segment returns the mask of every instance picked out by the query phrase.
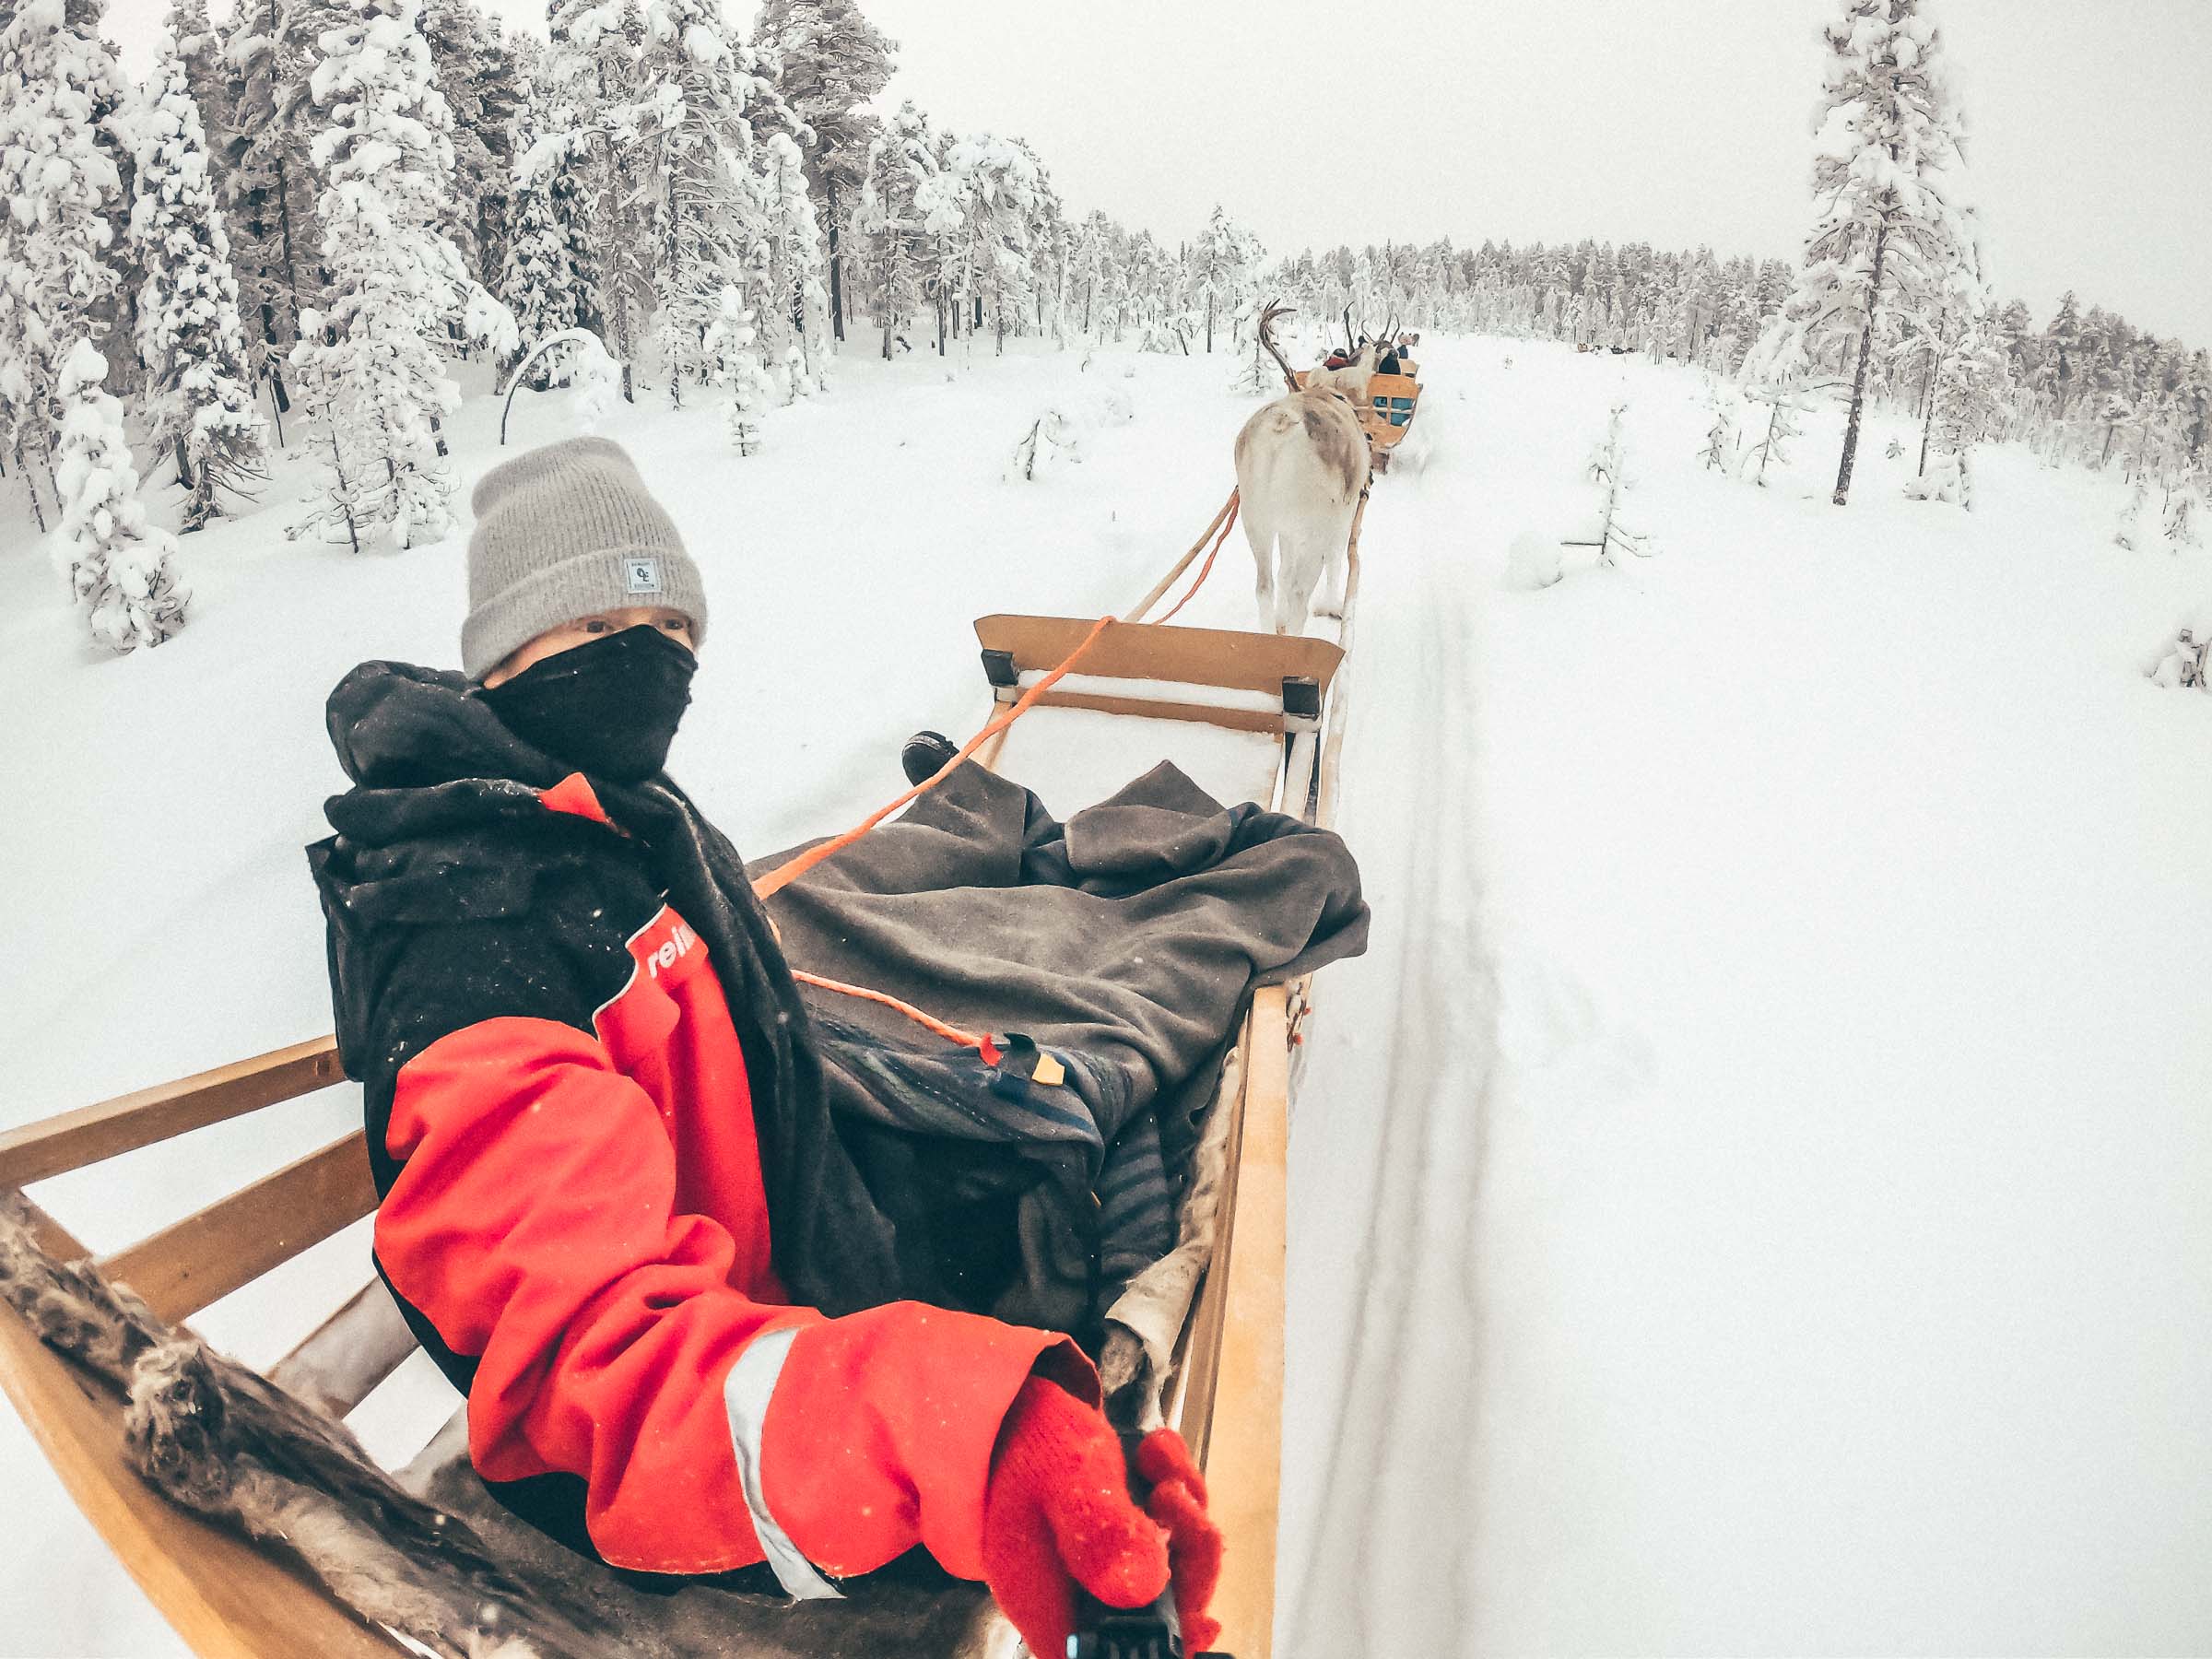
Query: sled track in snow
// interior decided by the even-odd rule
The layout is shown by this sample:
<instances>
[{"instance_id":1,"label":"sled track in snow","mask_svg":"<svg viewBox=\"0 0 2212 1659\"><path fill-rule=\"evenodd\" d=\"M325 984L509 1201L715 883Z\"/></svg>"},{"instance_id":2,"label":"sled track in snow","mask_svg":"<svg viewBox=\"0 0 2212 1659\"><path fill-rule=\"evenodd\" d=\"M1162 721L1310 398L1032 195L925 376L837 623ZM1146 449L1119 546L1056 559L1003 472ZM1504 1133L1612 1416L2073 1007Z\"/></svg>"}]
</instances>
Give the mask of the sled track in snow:
<instances>
[{"instance_id":1,"label":"sled track in snow","mask_svg":"<svg viewBox=\"0 0 2212 1659\"><path fill-rule=\"evenodd\" d=\"M1370 862L1369 896L1389 929L1393 974L1375 1001L1395 996L1386 1018L1373 1021L1384 1058L1365 1078L1323 1056L1317 1093L1340 1098L1335 1122L1378 1143L1368 1191L1339 1195L1357 1223L1345 1230L1364 1291L1345 1334L1340 1411L1319 1484L1319 1517L1283 1650L1295 1654L1455 1652L1468 1630L1480 1324L1475 1253L1498 1024L1498 986L1480 921L1479 803L1474 782L1479 629L1465 565L1451 560L1394 561L1389 548L1451 535L1458 520L1448 475L1388 502L1390 532L1366 562L1358 704L1348 742L1357 773L1343 830ZM1405 664L1396 684L1377 684L1387 664ZM1372 1107L1372 1116L1345 1111L1354 1098Z\"/></svg>"}]
</instances>

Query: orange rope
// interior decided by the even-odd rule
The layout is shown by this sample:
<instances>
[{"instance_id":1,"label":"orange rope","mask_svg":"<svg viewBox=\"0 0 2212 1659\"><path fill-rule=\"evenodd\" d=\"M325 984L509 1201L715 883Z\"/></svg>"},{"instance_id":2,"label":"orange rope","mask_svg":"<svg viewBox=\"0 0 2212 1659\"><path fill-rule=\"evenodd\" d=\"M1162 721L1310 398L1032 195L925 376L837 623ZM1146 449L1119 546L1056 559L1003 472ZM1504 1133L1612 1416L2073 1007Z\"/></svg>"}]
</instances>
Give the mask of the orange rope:
<instances>
[{"instance_id":1,"label":"orange rope","mask_svg":"<svg viewBox=\"0 0 2212 1659\"><path fill-rule=\"evenodd\" d=\"M794 969L791 975L796 981L826 990L873 1002L888 1007L957 1045L981 1049L985 1039L982 1034L971 1032L940 1020L916 1006L882 992L841 982Z\"/></svg>"},{"instance_id":2,"label":"orange rope","mask_svg":"<svg viewBox=\"0 0 2212 1659\"><path fill-rule=\"evenodd\" d=\"M1145 621L1149 609L1178 580L1222 524L1225 518L1237 509L1241 500L1241 488L1232 488L1230 497L1204 528L1191 548L1179 559L1159 583L1124 615L1123 619L1136 623Z\"/></svg>"},{"instance_id":3,"label":"orange rope","mask_svg":"<svg viewBox=\"0 0 2212 1659\"><path fill-rule=\"evenodd\" d=\"M1209 576L1218 554L1237 519L1241 507L1241 497L1233 492L1227 515L1196 579L1173 607L1149 625L1165 625L1194 596Z\"/></svg>"},{"instance_id":4,"label":"orange rope","mask_svg":"<svg viewBox=\"0 0 2212 1659\"><path fill-rule=\"evenodd\" d=\"M754 881L754 891L764 900L839 852L857 841L888 817L933 789L989 739L1029 711L1048 689L1065 676L1116 619L1109 616L1100 618L1079 645L1057 666L1026 691L1007 712L992 721L935 773L888 803L853 828L803 853Z\"/></svg>"},{"instance_id":5,"label":"orange rope","mask_svg":"<svg viewBox=\"0 0 2212 1659\"><path fill-rule=\"evenodd\" d=\"M935 772L848 830L801 853L754 881L754 892L762 901L870 832L883 821L938 784L995 735L1006 729L1070 671L1116 618L1102 616L1072 653L984 727ZM957 1045L987 1051L989 1037L949 1025L912 1005L881 992L792 969L794 981L885 1006ZM1187 605L1207 580L1218 554L1237 519L1241 506L1238 492L1232 491L1230 500L1207 529L1219 528L1196 579L1169 613L1146 626L1163 625Z\"/></svg>"}]
</instances>

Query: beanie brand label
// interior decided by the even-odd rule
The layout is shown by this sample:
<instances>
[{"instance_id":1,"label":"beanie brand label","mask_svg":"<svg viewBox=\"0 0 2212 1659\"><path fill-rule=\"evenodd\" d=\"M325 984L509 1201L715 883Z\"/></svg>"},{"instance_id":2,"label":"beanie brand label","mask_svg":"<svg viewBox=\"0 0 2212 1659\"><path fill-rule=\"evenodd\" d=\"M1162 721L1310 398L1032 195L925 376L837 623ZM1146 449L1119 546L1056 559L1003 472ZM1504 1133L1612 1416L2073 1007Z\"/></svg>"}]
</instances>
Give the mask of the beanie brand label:
<instances>
[{"instance_id":1,"label":"beanie brand label","mask_svg":"<svg viewBox=\"0 0 2212 1659\"><path fill-rule=\"evenodd\" d=\"M630 557L625 559L626 592L632 594L655 594L663 592L660 560L656 558Z\"/></svg>"}]
</instances>

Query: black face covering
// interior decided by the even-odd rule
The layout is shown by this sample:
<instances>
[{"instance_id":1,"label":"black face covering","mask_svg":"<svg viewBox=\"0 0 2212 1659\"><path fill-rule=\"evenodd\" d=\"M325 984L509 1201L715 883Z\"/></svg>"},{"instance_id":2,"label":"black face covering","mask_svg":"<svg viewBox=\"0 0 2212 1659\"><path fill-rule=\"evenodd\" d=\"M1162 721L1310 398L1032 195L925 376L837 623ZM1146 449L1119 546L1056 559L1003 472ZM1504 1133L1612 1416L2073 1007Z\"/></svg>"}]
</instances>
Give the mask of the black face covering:
<instances>
[{"instance_id":1,"label":"black face covering","mask_svg":"<svg viewBox=\"0 0 2212 1659\"><path fill-rule=\"evenodd\" d=\"M478 693L509 729L531 744L590 774L618 782L635 783L660 772L689 698L696 662L693 653L661 629L641 624L544 659L501 685Z\"/></svg>"}]
</instances>

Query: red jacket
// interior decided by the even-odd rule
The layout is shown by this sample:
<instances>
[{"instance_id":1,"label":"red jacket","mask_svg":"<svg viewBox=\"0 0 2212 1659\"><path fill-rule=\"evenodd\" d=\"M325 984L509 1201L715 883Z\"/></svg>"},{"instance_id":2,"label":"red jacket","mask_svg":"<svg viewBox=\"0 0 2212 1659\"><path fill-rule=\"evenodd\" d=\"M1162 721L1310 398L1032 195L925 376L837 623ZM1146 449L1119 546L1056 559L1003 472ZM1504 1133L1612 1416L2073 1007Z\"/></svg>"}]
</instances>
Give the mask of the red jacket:
<instances>
[{"instance_id":1,"label":"red jacket","mask_svg":"<svg viewBox=\"0 0 2212 1659\"><path fill-rule=\"evenodd\" d=\"M1096 1377L1065 1336L904 1301L834 1319L789 1304L773 1269L745 1058L716 971L699 937L642 878L626 882L595 866L582 889L511 915L414 927L380 959L371 1010L370 1086L371 1131L385 1194L375 1222L375 1253L389 1284L468 1396L470 1456L488 1483L578 1477L590 1544L613 1565L662 1573L711 1573L768 1559L793 1594L833 1594L813 1571L843 1577L877 1569L919 1542L952 1574L978 1578L984 1493L998 1428L1022 1381L1040 1366L1095 1401ZM580 776L542 794L546 808L606 821ZM611 945L585 949L578 937L602 929Z\"/></svg>"}]
</instances>

